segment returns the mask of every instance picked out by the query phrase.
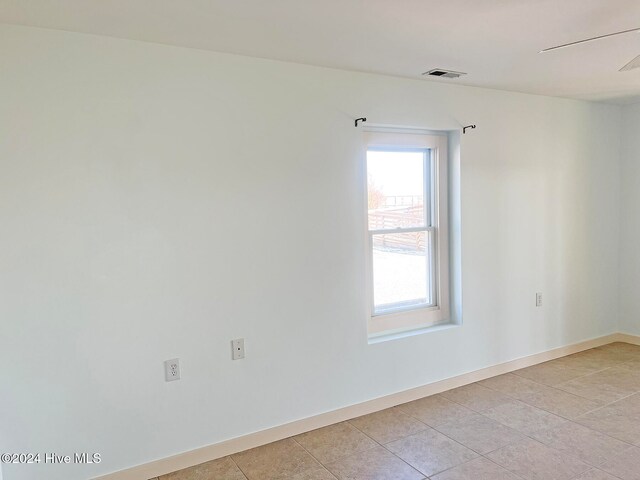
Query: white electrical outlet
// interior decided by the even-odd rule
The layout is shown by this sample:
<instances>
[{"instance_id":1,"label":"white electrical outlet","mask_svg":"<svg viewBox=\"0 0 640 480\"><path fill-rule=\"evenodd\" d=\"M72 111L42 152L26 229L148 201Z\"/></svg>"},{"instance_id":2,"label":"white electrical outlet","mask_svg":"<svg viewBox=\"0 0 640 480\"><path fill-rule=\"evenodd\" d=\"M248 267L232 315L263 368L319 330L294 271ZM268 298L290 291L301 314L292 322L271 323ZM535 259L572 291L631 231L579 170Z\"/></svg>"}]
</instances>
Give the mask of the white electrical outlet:
<instances>
[{"instance_id":1,"label":"white electrical outlet","mask_svg":"<svg viewBox=\"0 0 640 480\"><path fill-rule=\"evenodd\" d=\"M165 379L167 382L171 381L180 380L180 367L179 358L174 359L168 360L164 362L165 372Z\"/></svg>"},{"instance_id":2,"label":"white electrical outlet","mask_svg":"<svg viewBox=\"0 0 640 480\"><path fill-rule=\"evenodd\" d=\"M231 341L232 347L232 360L244 359L245 355L244 339L236 339Z\"/></svg>"},{"instance_id":3,"label":"white electrical outlet","mask_svg":"<svg viewBox=\"0 0 640 480\"><path fill-rule=\"evenodd\" d=\"M536 307L538 307L542 306L542 294L543 293L539 292L537 293L536 294Z\"/></svg>"}]
</instances>

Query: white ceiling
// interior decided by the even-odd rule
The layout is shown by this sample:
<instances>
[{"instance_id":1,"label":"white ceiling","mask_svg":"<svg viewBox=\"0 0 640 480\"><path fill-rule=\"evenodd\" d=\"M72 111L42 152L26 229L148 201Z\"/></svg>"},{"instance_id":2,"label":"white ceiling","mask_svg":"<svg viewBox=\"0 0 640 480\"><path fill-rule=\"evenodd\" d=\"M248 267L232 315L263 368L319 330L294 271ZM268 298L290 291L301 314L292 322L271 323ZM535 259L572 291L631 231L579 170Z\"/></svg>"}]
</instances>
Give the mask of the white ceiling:
<instances>
[{"instance_id":1,"label":"white ceiling","mask_svg":"<svg viewBox=\"0 0 640 480\"><path fill-rule=\"evenodd\" d=\"M633 33L544 54L538 53L542 48L640 26L640 0L0 0L0 22L97 34L360 71L419 78L421 73L435 67L468 72L467 76L457 80L433 80L540 94L624 103L640 102L640 69L628 72L617 71L640 53L640 33Z\"/></svg>"}]
</instances>

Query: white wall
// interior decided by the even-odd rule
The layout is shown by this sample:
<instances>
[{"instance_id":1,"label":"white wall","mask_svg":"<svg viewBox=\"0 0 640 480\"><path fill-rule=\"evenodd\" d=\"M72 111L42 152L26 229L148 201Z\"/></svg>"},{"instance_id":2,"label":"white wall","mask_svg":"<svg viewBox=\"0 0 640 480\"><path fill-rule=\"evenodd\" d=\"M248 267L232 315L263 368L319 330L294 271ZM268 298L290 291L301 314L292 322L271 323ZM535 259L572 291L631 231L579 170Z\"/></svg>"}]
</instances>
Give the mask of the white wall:
<instances>
[{"instance_id":1,"label":"white wall","mask_svg":"<svg viewBox=\"0 0 640 480\"><path fill-rule=\"evenodd\" d=\"M616 331L620 108L611 106L319 68L71 33L4 26L0 27L0 173L0 356L5 367L0 385L0 451L101 452L104 462L95 467L5 467L5 479L80 479L134 465L490 365ZM474 122L479 127L461 138L462 259L464 326L369 346L363 302L364 239L362 169L358 162L359 133L351 120L360 115L376 123L450 130ZM164 383L162 361L181 357L182 381ZM231 362L229 339L246 337L247 358ZM544 291L544 307L535 309L535 291Z\"/></svg>"},{"instance_id":2,"label":"white wall","mask_svg":"<svg viewBox=\"0 0 640 480\"><path fill-rule=\"evenodd\" d=\"M640 244L640 104L624 107L623 114L623 134L621 172L622 184L621 193L620 264L620 328L622 332L640 335L640 298L638 294L638 287L640 283L640 256L638 252Z\"/></svg>"}]
</instances>

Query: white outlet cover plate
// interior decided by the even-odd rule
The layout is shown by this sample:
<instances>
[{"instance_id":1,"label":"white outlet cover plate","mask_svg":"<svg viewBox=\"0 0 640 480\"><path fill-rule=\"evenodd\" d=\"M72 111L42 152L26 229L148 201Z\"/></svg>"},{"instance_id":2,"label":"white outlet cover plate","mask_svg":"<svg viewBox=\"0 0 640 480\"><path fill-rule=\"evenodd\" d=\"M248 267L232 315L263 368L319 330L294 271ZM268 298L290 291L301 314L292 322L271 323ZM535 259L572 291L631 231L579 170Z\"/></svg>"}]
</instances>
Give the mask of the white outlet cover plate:
<instances>
[{"instance_id":1,"label":"white outlet cover plate","mask_svg":"<svg viewBox=\"0 0 640 480\"><path fill-rule=\"evenodd\" d=\"M232 340L232 360L244 359L245 355L244 339L234 339L236 340Z\"/></svg>"},{"instance_id":2,"label":"white outlet cover plate","mask_svg":"<svg viewBox=\"0 0 640 480\"><path fill-rule=\"evenodd\" d=\"M164 361L165 373L165 380L168 382L178 380L180 379L180 363L178 358L173 359Z\"/></svg>"}]
</instances>

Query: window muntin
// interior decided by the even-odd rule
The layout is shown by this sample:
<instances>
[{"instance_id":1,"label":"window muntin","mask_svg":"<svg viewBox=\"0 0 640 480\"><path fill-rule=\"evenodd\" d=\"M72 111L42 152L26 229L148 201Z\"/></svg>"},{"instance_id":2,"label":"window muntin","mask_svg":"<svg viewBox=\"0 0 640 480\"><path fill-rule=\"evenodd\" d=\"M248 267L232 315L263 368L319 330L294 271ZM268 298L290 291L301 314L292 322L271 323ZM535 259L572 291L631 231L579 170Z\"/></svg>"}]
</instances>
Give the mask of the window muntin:
<instances>
[{"instance_id":1,"label":"window muntin","mask_svg":"<svg viewBox=\"0 0 640 480\"><path fill-rule=\"evenodd\" d=\"M393 232L376 234L372 234L373 254L374 306L374 315L423 306L430 306L434 304L433 282L431 276L431 235L429 230L416 230L408 232L397 233Z\"/></svg>"}]
</instances>

